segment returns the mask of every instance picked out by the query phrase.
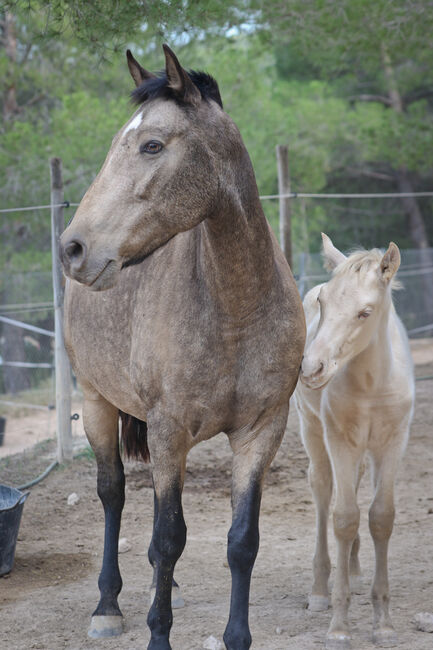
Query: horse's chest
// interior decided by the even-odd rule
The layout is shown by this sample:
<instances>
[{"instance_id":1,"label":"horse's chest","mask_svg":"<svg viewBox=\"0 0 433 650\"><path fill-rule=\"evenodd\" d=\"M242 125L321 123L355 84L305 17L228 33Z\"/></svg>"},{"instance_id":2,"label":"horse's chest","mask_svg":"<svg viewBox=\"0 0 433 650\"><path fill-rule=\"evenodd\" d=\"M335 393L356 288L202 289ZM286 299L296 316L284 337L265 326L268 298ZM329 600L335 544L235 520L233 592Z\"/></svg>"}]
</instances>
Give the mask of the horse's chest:
<instances>
[{"instance_id":1,"label":"horse's chest","mask_svg":"<svg viewBox=\"0 0 433 650\"><path fill-rule=\"evenodd\" d=\"M259 328L246 332L232 331L215 322L198 318L194 325L184 328L176 328L167 323L143 336L141 348L141 363L136 363L132 377L135 388L150 409L157 402L163 404L166 411L185 422L195 435L200 429L213 430L224 430L228 427L240 425L267 401L271 401L276 394L280 395L288 374L279 355L275 355L274 344L262 338Z\"/></svg>"}]
</instances>

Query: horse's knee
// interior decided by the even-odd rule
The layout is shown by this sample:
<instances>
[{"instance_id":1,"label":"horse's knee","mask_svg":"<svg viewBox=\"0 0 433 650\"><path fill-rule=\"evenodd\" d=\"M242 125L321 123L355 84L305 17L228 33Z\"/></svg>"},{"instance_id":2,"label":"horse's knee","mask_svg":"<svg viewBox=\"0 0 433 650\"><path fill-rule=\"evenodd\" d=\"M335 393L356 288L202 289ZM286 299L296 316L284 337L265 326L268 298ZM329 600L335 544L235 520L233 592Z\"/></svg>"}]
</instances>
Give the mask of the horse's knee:
<instances>
[{"instance_id":1,"label":"horse's knee","mask_svg":"<svg viewBox=\"0 0 433 650\"><path fill-rule=\"evenodd\" d=\"M395 510L393 506L387 508L379 507L374 504L370 507L369 516L369 526L371 534L374 540L379 541L386 540L390 537L392 532L395 514Z\"/></svg>"},{"instance_id":2,"label":"horse's knee","mask_svg":"<svg viewBox=\"0 0 433 650\"><path fill-rule=\"evenodd\" d=\"M97 487L97 493L104 506L109 506L117 510L122 510L125 499L125 478L122 464L120 460L118 464L110 470L103 468L98 468Z\"/></svg>"},{"instance_id":3,"label":"horse's knee","mask_svg":"<svg viewBox=\"0 0 433 650\"><path fill-rule=\"evenodd\" d=\"M319 463L310 463L308 472L310 485L312 492L320 498L330 499L332 491L332 470L328 460L327 459Z\"/></svg>"},{"instance_id":4,"label":"horse's knee","mask_svg":"<svg viewBox=\"0 0 433 650\"><path fill-rule=\"evenodd\" d=\"M360 517L360 512L357 506L350 510L338 511L334 511L333 518L334 530L337 540L350 542L354 540L358 532Z\"/></svg>"},{"instance_id":5,"label":"horse's knee","mask_svg":"<svg viewBox=\"0 0 433 650\"><path fill-rule=\"evenodd\" d=\"M228 534L228 542L227 555L230 568L236 568L241 571L247 571L252 567L256 558L259 546L259 532L257 527L253 526L249 526L247 522L234 522Z\"/></svg>"},{"instance_id":6,"label":"horse's knee","mask_svg":"<svg viewBox=\"0 0 433 650\"><path fill-rule=\"evenodd\" d=\"M152 564L156 560L166 560L175 563L182 553L186 543L187 528L183 516L182 508L179 503L179 506L160 506L158 518L156 522L149 552L149 557Z\"/></svg>"}]
</instances>

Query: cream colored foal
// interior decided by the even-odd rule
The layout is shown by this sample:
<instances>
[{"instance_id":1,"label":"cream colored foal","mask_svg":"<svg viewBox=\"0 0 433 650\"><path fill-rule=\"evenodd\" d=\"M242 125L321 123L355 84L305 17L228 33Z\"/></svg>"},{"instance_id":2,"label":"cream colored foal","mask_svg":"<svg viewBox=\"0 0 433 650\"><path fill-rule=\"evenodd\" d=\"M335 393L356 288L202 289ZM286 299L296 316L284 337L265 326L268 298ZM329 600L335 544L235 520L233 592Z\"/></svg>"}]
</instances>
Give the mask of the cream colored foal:
<instances>
[{"instance_id":1,"label":"cream colored foal","mask_svg":"<svg viewBox=\"0 0 433 650\"><path fill-rule=\"evenodd\" d=\"M407 335L395 311L392 300L393 278L400 264L400 254L397 246L391 242L385 254L377 250L357 252L347 257L337 249L326 235L322 235L325 266L334 272L329 282L315 287L306 295L304 302L307 324L307 341L295 398L301 424L302 438L310 460L309 477L316 506L316 546L313 564L314 581L308 607L314 611L328 608L328 580L330 572L330 562L327 545L327 521L334 477L336 492L333 520L338 552L335 581L332 596L333 614L327 636L327 648L349 648L351 638L348 617L350 598L349 574L359 574L358 554L359 542L358 531L360 515L357 503L357 490L366 453L370 457L374 495L369 511L369 525L375 548L376 562L372 591L374 614L373 640L384 646L395 642L396 636L390 617L387 561L388 547L394 520L394 482L398 464L407 443L414 402L414 376Z\"/></svg>"}]
</instances>

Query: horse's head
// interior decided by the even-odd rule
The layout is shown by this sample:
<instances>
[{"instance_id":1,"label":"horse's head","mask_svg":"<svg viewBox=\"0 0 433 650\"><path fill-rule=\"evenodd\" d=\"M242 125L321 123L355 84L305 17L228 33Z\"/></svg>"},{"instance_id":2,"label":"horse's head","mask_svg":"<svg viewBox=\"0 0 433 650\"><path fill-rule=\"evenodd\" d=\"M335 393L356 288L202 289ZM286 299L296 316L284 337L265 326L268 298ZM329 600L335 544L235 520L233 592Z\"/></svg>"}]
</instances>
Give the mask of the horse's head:
<instances>
[{"instance_id":1,"label":"horse's head","mask_svg":"<svg viewBox=\"0 0 433 650\"><path fill-rule=\"evenodd\" d=\"M301 381L311 388L322 388L329 382L339 369L365 349L383 322L382 316L391 307L391 289L392 279L400 266L400 253L398 248L392 241L385 254L376 249L356 252L347 257L335 247L329 237L322 235L324 260L326 268L333 271L333 276L328 282L312 290L311 294L318 302L319 312L311 324L316 330L307 344L301 368Z\"/></svg>"},{"instance_id":2,"label":"horse's head","mask_svg":"<svg viewBox=\"0 0 433 650\"><path fill-rule=\"evenodd\" d=\"M61 254L65 274L97 291L114 286L121 268L139 262L178 233L192 228L222 207L217 195L219 188L228 184L221 182L234 157L240 157L239 150L244 150L238 130L223 110L217 83L206 73L187 72L182 68L173 52L165 45L166 71L156 76L142 68L128 50L128 66L137 87L132 96L140 107L115 137L102 168L82 200L73 219L61 237Z\"/></svg>"}]
</instances>

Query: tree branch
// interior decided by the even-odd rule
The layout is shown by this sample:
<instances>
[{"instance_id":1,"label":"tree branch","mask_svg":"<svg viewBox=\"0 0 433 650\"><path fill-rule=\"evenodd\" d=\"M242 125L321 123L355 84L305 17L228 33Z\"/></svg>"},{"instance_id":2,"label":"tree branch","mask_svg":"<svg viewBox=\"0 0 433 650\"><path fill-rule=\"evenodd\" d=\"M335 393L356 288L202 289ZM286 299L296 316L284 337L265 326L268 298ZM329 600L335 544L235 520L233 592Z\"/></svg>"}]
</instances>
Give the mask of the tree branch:
<instances>
[{"instance_id":1,"label":"tree branch","mask_svg":"<svg viewBox=\"0 0 433 650\"><path fill-rule=\"evenodd\" d=\"M386 96L378 95L362 94L360 95L348 96L348 101L353 104L357 101L372 102L376 102L381 103L387 107L391 107L392 103L390 98Z\"/></svg>"},{"instance_id":2,"label":"tree branch","mask_svg":"<svg viewBox=\"0 0 433 650\"><path fill-rule=\"evenodd\" d=\"M372 170L355 168L351 167L347 167L346 169L348 173L357 176L363 176L375 179L382 180L389 182L396 182L396 175L389 174L382 172L377 172Z\"/></svg>"},{"instance_id":3,"label":"tree branch","mask_svg":"<svg viewBox=\"0 0 433 650\"><path fill-rule=\"evenodd\" d=\"M26 63L33 45L32 43L28 43L25 50L23 57L20 64L21 66L25 64Z\"/></svg>"}]
</instances>

